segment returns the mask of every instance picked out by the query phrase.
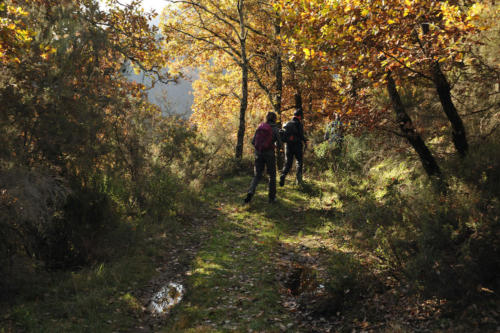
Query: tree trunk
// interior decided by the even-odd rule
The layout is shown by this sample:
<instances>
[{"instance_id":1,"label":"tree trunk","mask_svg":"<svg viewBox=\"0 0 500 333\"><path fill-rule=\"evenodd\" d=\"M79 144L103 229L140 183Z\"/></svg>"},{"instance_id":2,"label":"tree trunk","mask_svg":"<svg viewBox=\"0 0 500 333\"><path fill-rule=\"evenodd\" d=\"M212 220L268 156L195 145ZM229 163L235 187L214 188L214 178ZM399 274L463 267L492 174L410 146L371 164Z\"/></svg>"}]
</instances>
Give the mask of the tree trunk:
<instances>
[{"instance_id":1,"label":"tree trunk","mask_svg":"<svg viewBox=\"0 0 500 333\"><path fill-rule=\"evenodd\" d=\"M278 121L278 126L281 127L282 123L281 115L282 103L283 81L283 70L282 57L281 46L278 38L281 34L280 19L277 15L274 25L276 42L276 47L277 49L275 55L275 69L276 90L275 97L273 105L274 111L277 115ZM278 147L276 157L277 169L282 170L284 166L284 158L283 147Z\"/></svg>"},{"instance_id":2,"label":"tree trunk","mask_svg":"<svg viewBox=\"0 0 500 333\"><path fill-rule=\"evenodd\" d=\"M294 62L289 62L289 66L291 77L292 84L295 90L294 99L294 105L295 109L298 109L303 110L303 106L302 95L299 81L297 78L296 71L296 67Z\"/></svg>"},{"instance_id":3,"label":"tree trunk","mask_svg":"<svg viewBox=\"0 0 500 333\"><path fill-rule=\"evenodd\" d=\"M303 104L301 91L299 87L297 85L296 91L294 97L295 105L295 109L298 110L303 110Z\"/></svg>"},{"instance_id":4,"label":"tree trunk","mask_svg":"<svg viewBox=\"0 0 500 333\"><path fill-rule=\"evenodd\" d=\"M451 88L445 76L442 71L438 62L434 62L432 66L432 73L433 81L437 91L443 110L451 124L452 128L452 140L457 151L463 158L466 154L468 149L468 144L465 129L462 120L455 107L451 97Z\"/></svg>"},{"instance_id":5,"label":"tree trunk","mask_svg":"<svg viewBox=\"0 0 500 333\"><path fill-rule=\"evenodd\" d=\"M395 83L390 72L387 75L387 90L391 100L394 111L396 115L396 119L403 134L413 148L415 149L426 172L429 177L436 176L440 178L441 174L440 169L435 160L432 154L421 137L416 131L409 116L406 111L396 87Z\"/></svg>"},{"instance_id":6,"label":"tree trunk","mask_svg":"<svg viewBox=\"0 0 500 333\"><path fill-rule=\"evenodd\" d=\"M452 128L452 140L457 151L462 158L466 155L468 148L468 144L465 129L462 120L455 107L451 97L451 89L446 77L442 71L439 62L435 61L431 64L431 70L432 80L436 88L443 110L451 124ZM424 34L429 34L429 24L424 23L420 25ZM420 41L419 42L423 50L425 48Z\"/></svg>"},{"instance_id":7,"label":"tree trunk","mask_svg":"<svg viewBox=\"0 0 500 333\"><path fill-rule=\"evenodd\" d=\"M281 48L278 37L280 37L281 31L280 23L280 19L281 18L277 17L274 25L277 48L275 55L275 68L276 90L275 99L273 107L278 116L278 119L282 120L281 119L282 96L283 86L283 76L282 55Z\"/></svg>"},{"instance_id":8,"label":"tree trunk","mask_svg":"<svg viewBox=\"0 0 500 333\"><path fill-rule=\"evenodd\" d=\"M245 122L245 117L248 101L248 67L245 62L242 66L242 79L241 94L242 94L240 102L239 127L237 137L236 154L235 156L237 161L241 161L243 153L244 138L246 125Z\"/></svg>"},{"instance_id":9,"label":"tree trunk","mask_svg":"<svg viewBox=\"0 0 500 333\"><path fill-rule=\"evenodd\" d=\"M241 91L240 109L239 120L239 126L237 136L237 142L236 146L235 157L238 162L241 162L243 154L244 138L246 125L245 124L245 118L248 102L248 77L249 67L246 49L246 40L247 32L245 26L243 9L244 7L244 0L239 0L238 4L239 22L241 30L239 38L240 39L241 63L242 74Z\"/></svg>"}]
</instances>

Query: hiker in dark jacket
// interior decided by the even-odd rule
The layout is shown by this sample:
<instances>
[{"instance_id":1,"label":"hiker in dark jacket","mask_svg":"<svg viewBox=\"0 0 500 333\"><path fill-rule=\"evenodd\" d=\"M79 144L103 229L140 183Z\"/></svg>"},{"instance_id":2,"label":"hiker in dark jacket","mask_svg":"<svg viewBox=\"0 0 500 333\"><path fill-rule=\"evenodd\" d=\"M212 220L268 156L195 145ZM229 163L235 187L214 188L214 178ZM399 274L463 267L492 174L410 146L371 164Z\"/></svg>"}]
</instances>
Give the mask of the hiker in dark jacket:
<instances>
[{"instance_id":1,"label":"hiker in dark jacket","mask_svg":"<svg viewBox=\"0 0 500 333\"><path fill-rule=\"evenodd\" d=\"M268 199L270 203L274 203L276 200L276 167L275 146L281 147L282 143L279 134L279 130L276 125L277 115L273 112L269 112L266 116L266 122L261 124L254 135L252 142L255 148L255 160L254 175L244 203L249 203L255 193L256 188L263 174L265 168L267 168L267 172L269 176L269 186ZM262 136L261 131L264 127L264 131L269 130L270 132L266 133ZM267 138L270 142L264 142ZM269 134L269 138L264 137Z\"/></svg>"},{"instance_id":2,"label":"hiker in dark jacket","mask_svg":"<svg viewBox=\"0 0 500 333\"><path fill-rule=\"evenodd\" d=\"M296 178L300 185L302 182L303 160L303 153L304 149L307 145L307 139L305 138L303 125L301 121L303 117L303 113L301 109L297 109L294 113L293 119L285 125L285 132L293 131L292 135L288 134L286 135L289 137L286 143L285 153L286 161L280 177L280 186L284 186L286 176L289 172L293 163L293 158L296 158L297 171Z\"/></svg>"}]
</instances>

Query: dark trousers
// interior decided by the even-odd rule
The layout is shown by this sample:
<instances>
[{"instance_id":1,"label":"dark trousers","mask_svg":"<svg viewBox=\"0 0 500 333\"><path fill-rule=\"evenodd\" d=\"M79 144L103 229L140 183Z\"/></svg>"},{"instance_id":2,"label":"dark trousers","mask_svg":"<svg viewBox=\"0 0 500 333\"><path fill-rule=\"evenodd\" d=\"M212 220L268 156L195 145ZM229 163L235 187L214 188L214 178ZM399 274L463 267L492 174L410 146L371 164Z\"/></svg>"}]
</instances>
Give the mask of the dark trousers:
<instances>
[{"instance_id":1,"label":"dark trousers","mask_svg":"<svg viewBox=\"0 0 500 333\"><path fill-rule=\"evenodd\" d=\"M267 168L267 172L269 176L269 191L268 193L269 199L274 199L276 196L276 161L274 151L269 152L259 153L255 156L254 178L253 176L250 188L248 193L254 194L257 186L263 175L264 169Z\"/></svg>"},{"instance_id":2,"label":"dark trousers","mask_svg":"<svg viewBox=\"0 0 500 333\"><path fill-rule=\"evenodd\" d=\"M303 148L302 144L287 144L285 150L286 160L284 168L282 172L283 179L289 172L293 163L294 156L296 160L297 174L296 173L297 180L302 181L303 161Z\"/></svg>"}]
</instances>

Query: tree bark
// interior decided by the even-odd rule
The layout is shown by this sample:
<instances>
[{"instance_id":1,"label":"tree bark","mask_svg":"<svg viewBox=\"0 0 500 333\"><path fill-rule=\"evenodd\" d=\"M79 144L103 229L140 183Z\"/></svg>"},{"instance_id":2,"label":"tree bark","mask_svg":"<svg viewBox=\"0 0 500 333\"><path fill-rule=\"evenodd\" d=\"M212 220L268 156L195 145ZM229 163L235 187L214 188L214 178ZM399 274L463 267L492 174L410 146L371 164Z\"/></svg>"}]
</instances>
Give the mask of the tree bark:
<instances>
[{"instance_id":1,"label":"tree bark","mask_svg":"<svg viewBox=\"0 0 500 333\"><path fill-rule=\"evenodd\" d=\"M406 111L396 87L396 85L392 77L390 72L387 73L387 90L391 100L398 124L403 135L414 149L417 153L426 172L429 177L436 176L440 179L441 171L432 154L421 137L416 131L410 118Z\"/></svg>"},{"instance_id":2,"label":"tree bark","mask_svg":"<svg viewBox=\"0 0 500 333\"><path fill-rule=\"evenodd\" d=\"M457 151L462 158L466 156L468 149L468 143L463 122L455 107L451 97L451 88L443 72L442 71L438 62L434 62L432 66L432 72L433 82L436 88L443 110L451 124L452 128L452 140Z\"/></svg>"},{"instance_id":3,"label":"tree bark","mask_svg":"<svg viewBox=\"0 0 500 333\"><path fill-rule=\"evenodd\" d=\"M279 119L281 120L282 97L283 85L283 72L282 59L281 46L279 45L279 41L278 37L281 35L280 19L278 16L275 21L274 27L275 31L275 35L277 42L277 49L275 55L275 69L276 91L274 105L273 104L274 109L277 114Z\"/></svg>"},{"instance_id":4,"label":"tree bark","mask_svg":"<svg viewBox=\"0 0 500 333\"><path fill-rule=\"evenodd\" d=\"M452 127L452 140L455 148L461 157L465 157L468 149L468 143L463 122L455 107L451 97L451 88L444 74L438 61L434 61L431 65L431 72L432 80L437 92L443 109ZM429 24L424 23L420 25L424 34L429 34ZM422 49L425 51L424 45L419 41Z\"/></svg>"},{"instance_id":5,"label":"tree bark","mask_svg":"<svg viewBox=\"0 0 500 333\"><path fill-rule=\"evenodd\" d=\"M294 62L290 62L289 65L290 70L291 74L291 78L294 89L295 87L294 101L294 105L295 109L298 109L303 110L303 103L301 90L299 81L296 76L296 67Z\"/></svg>"},{"instance_id":6,"label":"tree bark","mask_svg":"<svg viewBox=\"0 0 500 333\"><path fill-rule=\"evenodd\" d=\"M275 73L276 87L275 99L273 105L274 111L277 115L278 121L278 126L281 127L282 122L281 115L282 103L283 81L283 70L282 57L281 46L278 38L281 34L280 18L281 17L277 16L274 23L274 28L276 44L275 63ZM278 170L282 170L284 166L284 158L283 147L281 146L277 148L276 161Z\"/></svg>"},{"instance_id":7,"label":"tree bark","mask_svg":"<svg viewBox=\"0 0 500 333\"><path fill-rule=\"evenodd\" d=\"M242 78L241 95L242 93L240 104L239 125L237 137L236 154L235 156L237 161L241 161L243 153L244 138L245 132L245 126L246 128L245 119L246 111L248 103L248 66L244 63L241 68L242 70Z\"/></svg>"},{"instance_id":8,"label":"tree bark","mask_svg":"<svg viewBox=\"0 0 500 333\"><path fill-rule=\"evenodd\" d=\"M301 91L299 87L297 85L296 91L294 97L295 105L295 109L298 110L303 110L303 104Z\"/></svg>"},{"instance_id":9,"label":"tree bark","mask_svg":"<svg viewBox=\"0 0 500 333\"><path fill-rule=\"evenodd\" d=\"M239 113L239 124L237 136L237 142L236 146L235 157L238 162L241 162L243 154L244 138L246 125L245 122L245 118L248 102L248 77L249 67L246 49L246 43L247 31L245 27L244 15L243 11L244 5L244 0L238 0L238 8L240 29L241 29L239 38L240 42L241 60L242 79L241 86L240 115Z\"/></svg>"}]
</instances>

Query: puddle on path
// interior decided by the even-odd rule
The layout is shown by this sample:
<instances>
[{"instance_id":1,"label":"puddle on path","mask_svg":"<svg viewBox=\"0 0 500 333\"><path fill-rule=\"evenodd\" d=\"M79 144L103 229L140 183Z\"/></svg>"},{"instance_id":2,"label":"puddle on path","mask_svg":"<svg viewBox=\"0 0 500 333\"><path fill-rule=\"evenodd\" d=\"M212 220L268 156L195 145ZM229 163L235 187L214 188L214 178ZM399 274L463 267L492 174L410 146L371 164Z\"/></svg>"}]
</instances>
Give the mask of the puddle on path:
<instances>
[{"instance_id":1,"label":"puddle on path","mask_svg":"<svg viewBox=\"0 0 500 333\"><path fill-rule=\"evenodd\" d=\"M176 283L171 282L167 285L161 288L158 292L154 294L152 298L149 306L149 310L153 313L160 315L166 315L170 309L179 303L182 299L184 295L185 291L183 285Z\"/></svg>"}]
</instances>

